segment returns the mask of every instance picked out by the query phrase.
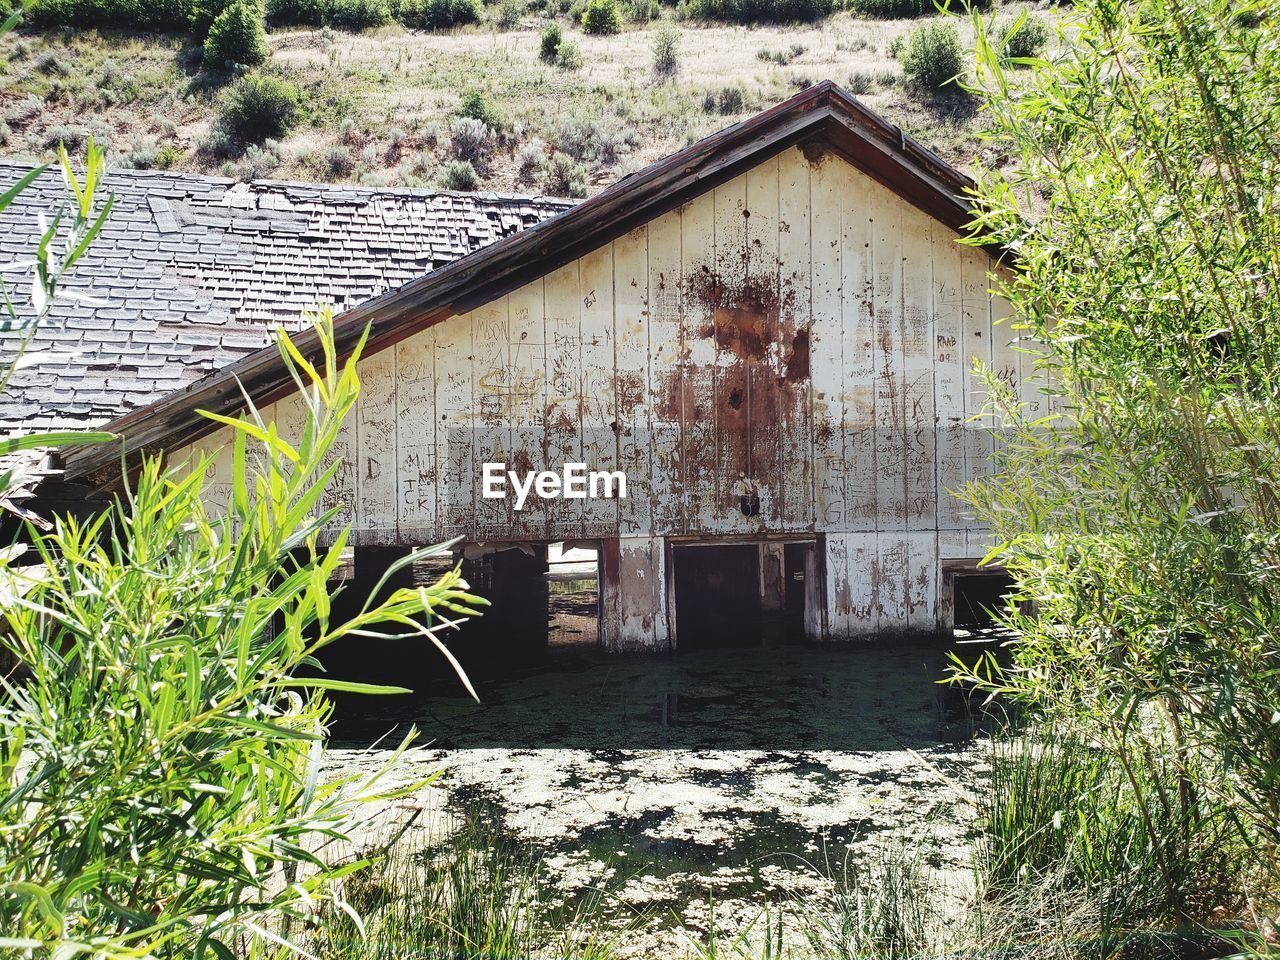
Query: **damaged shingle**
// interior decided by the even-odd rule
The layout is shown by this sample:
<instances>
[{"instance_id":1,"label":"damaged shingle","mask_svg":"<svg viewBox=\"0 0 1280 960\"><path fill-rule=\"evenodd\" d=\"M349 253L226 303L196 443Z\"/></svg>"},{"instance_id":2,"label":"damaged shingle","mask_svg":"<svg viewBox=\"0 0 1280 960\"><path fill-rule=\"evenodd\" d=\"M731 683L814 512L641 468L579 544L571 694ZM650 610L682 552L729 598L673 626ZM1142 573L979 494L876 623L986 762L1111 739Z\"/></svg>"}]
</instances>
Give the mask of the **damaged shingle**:
<instances>
[{"instance_id":1,"label":"damaged shingle","mask_svg":"<svg viewBox=\"0 0 1280 960\"><path fill-rule=\"evenodd\" d=\"M165 172L113 171L106 176L103 191L115 194L115 208L106 226L65 286L88 301L61 300L31 346L32 351L65 352L71 345L80 359L57 370L30 368L15 373L0 407L0 431L94 426L119 416L266 344L275 325L297 330L307 309L327 305L339 312L397 287L451 261L567 209L566 201L494 194L459 195L412 189L373 189L263 181L240 185L226 179ZM56 169L37 179L0 218L0 254L26 259L36 247L39 213L65 204L65 189ZM6 271L5 281L20 310L29 309L26 278ZM0 160L0 192L16 182L31 167ZM0 335L0 350L12 353L12 336Z\"/></svg>"}]
</instances>

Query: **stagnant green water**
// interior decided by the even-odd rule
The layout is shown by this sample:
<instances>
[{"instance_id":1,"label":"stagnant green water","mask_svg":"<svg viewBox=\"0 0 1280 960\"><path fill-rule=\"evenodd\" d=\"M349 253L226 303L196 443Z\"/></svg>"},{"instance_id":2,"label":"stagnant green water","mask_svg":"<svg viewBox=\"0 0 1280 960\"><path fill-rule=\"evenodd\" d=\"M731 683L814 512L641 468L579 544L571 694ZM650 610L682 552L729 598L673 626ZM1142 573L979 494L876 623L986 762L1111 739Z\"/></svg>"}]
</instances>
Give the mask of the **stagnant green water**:
<instances>
[{"instance_id":1,"label":"stagnant green water","mask_svg":"<svg viewBox=\"0 0 1280 960\"><path fill-rule=\"evenodd\" d=\"M650 749L870 751L957 742L972 735L974 718L962 693L944 683L947 652L958 647L898 640L885 644L831 645L726 646L691 653L617 658L581 645L547 648L539 653L516 656L510 649L462 656L482 702L474 702L441 662L437 677L429 678L413 695L343 703L336 735L343 740L361 740L384 734L398 724L413 723L426 730L439 748L570 748L596 751Z\"/></svg>"},{"instance_id":2,"label":"stagnant green water","mask_svg":"<svg viewBox=\"0 0 1280 960\"><path fill-rule=\"evenodd\" d=\"M507 837L538 850L567 902L603 891L622 912L645 911L658 924L699 911L714 896L719 916L755 910L769 899L821 891L824 874L878 846L908 843L944 874L965 873L973 830L972 794L986 759L974 740L983 725L958 689L942 684L950 644L894 642L842 646L746 645L651 657L610 657L582 644L538 649L472 650L465 660L482 702L476 704L441 665L415 695L342 703L335 747L354 748L416 724L429 744L412 758L421 770L445 766L446 805L454 814L484 819ZM404 661L398 672L416 675L421 664Z\"/></svg>"}]
</instances>

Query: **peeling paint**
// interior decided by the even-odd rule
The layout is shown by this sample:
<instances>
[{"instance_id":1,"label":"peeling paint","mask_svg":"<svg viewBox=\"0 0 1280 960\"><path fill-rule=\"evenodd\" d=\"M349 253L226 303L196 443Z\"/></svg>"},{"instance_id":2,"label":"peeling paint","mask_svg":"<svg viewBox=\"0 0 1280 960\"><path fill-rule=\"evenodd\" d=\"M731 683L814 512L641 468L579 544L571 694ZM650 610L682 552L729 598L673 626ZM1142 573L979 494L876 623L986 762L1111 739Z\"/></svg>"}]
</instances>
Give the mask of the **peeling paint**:
<instances>
[{"instance_id":1,"label":"peeling paint","mask_svg":"<svg viewBox=\"0 0 1280 960\"><path fill-rule=\"evenodd\" d=\"M602 541L624 544L610 589L617 595L604 632L618 648L666 643L663 552L669 536L707 539L806 535L820 541L814 601L825 606L811 621L816 636L845 637L892 629L930 629L944 622L939 570L948 553L980 558L990 535L965 515L948 492L985 473L995 441L975 418L981 401L971 362L984 360L1033 404L1040 402L1024 361L995 323L1009 311L988 293L989 254L958 245L953 232L833 153L794 147L589 254L467 314L457 315L361 362L364 392L334 451L345 461L325 502L353 524L355 544L423 544L458 536L491 542ZM475 481L485 460L504 460L523 472L571 461L628 472L626 501L540 503L516 514L504 501L481 501ZM227 489L224 466L215 464L211 493ZM195 446L216 451L217 433Z\"/></svg>"}]
</instances>

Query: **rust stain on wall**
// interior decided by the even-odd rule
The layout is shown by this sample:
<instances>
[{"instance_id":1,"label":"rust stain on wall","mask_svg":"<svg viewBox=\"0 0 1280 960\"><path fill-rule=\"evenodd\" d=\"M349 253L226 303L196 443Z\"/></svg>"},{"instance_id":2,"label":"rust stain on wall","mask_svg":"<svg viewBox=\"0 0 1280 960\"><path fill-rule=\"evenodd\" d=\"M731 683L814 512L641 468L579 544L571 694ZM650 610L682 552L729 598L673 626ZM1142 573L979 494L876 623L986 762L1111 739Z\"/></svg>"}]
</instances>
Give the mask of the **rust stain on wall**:
<instances>
[{"instance_id":1,"label":"rust stain on wall","mask_svg":"<svg viewBox=\"0 0 1280 960\"><path fill-rule=\"evenodd\" d=\"M790 351L786 360L784 378L788 383L795 383L809 379L810 375L809 357L810 339L809 331L805 328L796 331L791 340Z\"/></svg>"},{"instance_id":2,"label":"rust stain on wall","mask_svg":"<svg viewBox=\"0 0 1280 960\"><path fill-rule=\"evenodd\" d=\"M698 338L714 339L718 348L746 362L761 362L767 360L781 324L794 329L794 292L789 288L780 291L776 271L747 277L739 284L728 283L711 271L705 268L688 276L685 281L685 289L689 302L702 308L711 318L696 331Z\"/></svg>"}]
</instances>

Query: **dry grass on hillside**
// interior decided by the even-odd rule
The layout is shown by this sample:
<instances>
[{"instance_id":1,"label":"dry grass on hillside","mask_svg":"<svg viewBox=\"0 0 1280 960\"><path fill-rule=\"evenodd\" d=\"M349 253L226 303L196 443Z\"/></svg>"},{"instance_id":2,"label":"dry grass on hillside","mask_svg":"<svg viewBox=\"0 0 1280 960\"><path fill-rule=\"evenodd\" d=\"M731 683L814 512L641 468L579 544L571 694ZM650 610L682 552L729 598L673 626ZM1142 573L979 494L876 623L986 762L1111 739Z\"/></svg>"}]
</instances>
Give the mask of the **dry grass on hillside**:
<instances>
[{"instance_id":1,"label":"dry grass on hillside","mask_svg":"<svg viewBox=\"0 0 1280 960\"><path fill-rule=\"evenodd\" d=\"M575 72L538 61L539 21L531 17L510 32L473 28L447 33L412 32L396 25L360 34L308 29L279 30L270 36L273 53L267 69L293 80L304 92L304 116L285 139L235 157L210 148L220 91L199 74L180 38L91 31L31 33L6 41L0 103L0 147L7 156L49 157L60 139L73 147L90 135L110 141L114 165L213 171L244 179L260 177L389 185L433 185L450 156L449 122L463 92L481 90L503 118L501 135L478 169L482 190L564 193L564 181L549 177L539 166L557 150L569 155L590 191L822 79L835 80L953 162L967 166L977 150L973 110L962 98L925 98L905 85L889 44L918 21L863 21L841 13L817 25L798 27L681 26L679 70L667 81L654 77L652 48L657 25L633 28L613 37L593 37L565 28L565 36L581 46L584 66Z\"/></svg>"}]
</instances>

